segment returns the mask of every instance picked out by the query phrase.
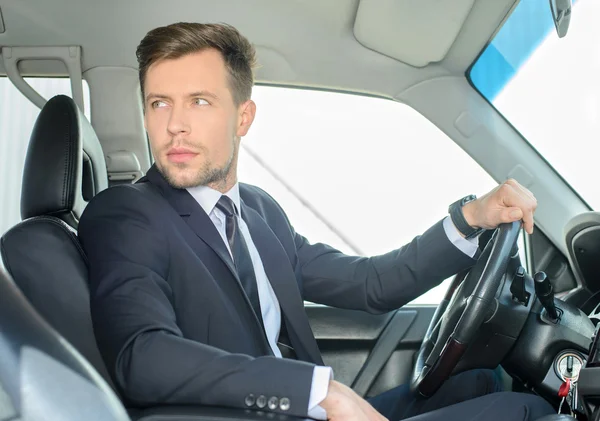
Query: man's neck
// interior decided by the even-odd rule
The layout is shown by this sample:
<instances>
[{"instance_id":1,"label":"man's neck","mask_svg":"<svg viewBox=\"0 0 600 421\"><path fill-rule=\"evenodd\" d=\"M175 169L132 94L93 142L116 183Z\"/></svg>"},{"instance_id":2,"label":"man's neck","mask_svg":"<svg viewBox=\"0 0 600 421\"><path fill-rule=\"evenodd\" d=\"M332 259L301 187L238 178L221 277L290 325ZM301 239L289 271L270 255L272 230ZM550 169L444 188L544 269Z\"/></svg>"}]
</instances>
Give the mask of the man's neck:
<instances>
[{"instance_id":1,"label":"man's neck","mask_svg":"<svg viewBox=\"0 0 600 421\"><path fill-rule=\"evenodd\" d=\"M230 190L236 184L237 180L237 174L235 170L231 170L225 178L216 182L207 184L207 186L224 194Z\"/></svg>"}]
</instances>

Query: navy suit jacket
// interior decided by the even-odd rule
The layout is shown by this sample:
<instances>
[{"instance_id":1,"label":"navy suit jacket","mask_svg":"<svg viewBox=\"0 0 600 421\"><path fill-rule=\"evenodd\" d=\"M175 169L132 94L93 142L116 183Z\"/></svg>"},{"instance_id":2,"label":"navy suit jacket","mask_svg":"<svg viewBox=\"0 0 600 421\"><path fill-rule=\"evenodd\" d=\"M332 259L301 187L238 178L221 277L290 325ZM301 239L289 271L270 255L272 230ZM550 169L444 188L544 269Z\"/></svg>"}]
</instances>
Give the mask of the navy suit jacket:
<instances>
[{"instance_id":1,"label":"navy suit jacket","mask_svg":"<svg viewBox=\"0 0 600 421\"><path fill-rule=\"evenodd\" d=\"M79 225L79 237L89 260L91 306L94 330L101 353L117 386L129 405L140 406L163 404L199 404L246 408L248 395L284 398L289 399L289 408L276 407L273 411L306 417L314 365L324 364L303 306L303 300L342 308L381 313L396 309L475 262L450 243L440 222L400 249L375 257L348 256L324 244L311 244L295 231L278 203L258 187L240 184L241 210L279 303L290 340L299 360L274 358L262 329L242 288L224 242L207 214L186 190L172 188L153 166L137 184L111 187L97 195L86 208Z\"/></svg>"}]
</instances>

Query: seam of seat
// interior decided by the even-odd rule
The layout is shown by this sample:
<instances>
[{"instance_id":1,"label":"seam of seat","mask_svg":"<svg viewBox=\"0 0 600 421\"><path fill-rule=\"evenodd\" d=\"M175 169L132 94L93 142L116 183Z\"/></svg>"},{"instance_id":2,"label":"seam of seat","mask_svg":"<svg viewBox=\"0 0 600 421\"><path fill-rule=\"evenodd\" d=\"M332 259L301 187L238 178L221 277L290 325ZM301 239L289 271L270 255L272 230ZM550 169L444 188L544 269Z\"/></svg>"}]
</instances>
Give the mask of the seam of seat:
<instances>
[{"instance_id":1,"label":"seam of seat","mask_svg":"<svg viewBox=\"0 0 600 421\"><path fill-rule=\"evenodd\" d=\"M5 238L10 235L11 231L16 228L20 227L26 224L32 224L44 222L49 222L67 231L68 234L71 240L80 253L86 265L86 266L90 266L88 260L73 228L59 218L45 215L33 217L24 220L20 222L14 226L8 231L5 234L2 238L2 244ZM7 269L10 267L6 264Z\"/></svg>"}]
</instances>

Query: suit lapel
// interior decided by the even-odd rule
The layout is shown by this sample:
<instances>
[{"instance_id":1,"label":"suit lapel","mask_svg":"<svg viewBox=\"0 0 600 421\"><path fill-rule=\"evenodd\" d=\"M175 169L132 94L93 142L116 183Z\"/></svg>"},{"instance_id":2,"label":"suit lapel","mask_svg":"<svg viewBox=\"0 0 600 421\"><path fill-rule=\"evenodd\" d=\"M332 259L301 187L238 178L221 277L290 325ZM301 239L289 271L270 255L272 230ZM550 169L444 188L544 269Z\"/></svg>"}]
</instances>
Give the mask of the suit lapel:
<instances>
[{"instance_id":1,"label":"suit lapel","mask_svg":"<svg viewBox=\"0 0 600 421\"><path fill-rule=\"evenodd\" d=\"M229 269L232 275L237 279L237 273L235 269L230 255L221 237L209 216L206 213L186 189L177 189L170 186L153 164L146 176L150 182L159 188L166 199L185 221L194 233L210 247Z\"/></svg>"},{"instance_id":2,"label":"suit lapel","mask_svg":"<svg viewBox=\"0 0 600 421\"><path fill-rule=\"evenodd\" d=\"M160 190L162 194L170 205L175 209L190 228L204 243L208 245L226 266L229 270L239 290L245 299L248 309L253 316L257 330L257 334L261 335L263 339L263 349L265 353L272 355L272 351L269 344L261 324L257 318L263 315L256 315L240 281L232 259L222 238L210 218L186 189L176 189L169 185L157 168L153 165L147 173L146 178Z\"/></svg>"},{"instance_id":3,"label":"suit lapel","mask_svg":"<svg viewBox=\"0 0 600 421\"><path fill-rule=\"evenodd\" d=\"M259 214L241 201L241 214L247 225L254 243L259 253L268 279L278 299L283 313L290 338L297 354L302 357L301 345L310 360L318 364L323 364L322 358L311 329L304 309L303 302L293 270L288 257L278 238Z\"/></svg>"}]
</instances>

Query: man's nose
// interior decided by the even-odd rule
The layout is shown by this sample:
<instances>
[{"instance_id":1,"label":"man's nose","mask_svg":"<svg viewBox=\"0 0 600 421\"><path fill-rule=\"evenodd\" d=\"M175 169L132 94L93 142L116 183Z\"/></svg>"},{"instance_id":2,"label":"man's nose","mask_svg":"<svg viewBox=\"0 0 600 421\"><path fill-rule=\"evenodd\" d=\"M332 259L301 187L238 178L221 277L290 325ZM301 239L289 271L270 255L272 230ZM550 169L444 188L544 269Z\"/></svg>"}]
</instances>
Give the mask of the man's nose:
<instances>
[{"instance_id":1,"label":"man's nose","mask_svg":"<svg viewBox=\"0 0 600 421\"><path fill-rule=\"evenodd\" d=\"M182 133L189 133L191 127L188 120L189 117L184 106L178 105L174 105L171 110L171 111L167 127L168 132L173 135L176 135Z\"/></svg>"}]
</instances>

